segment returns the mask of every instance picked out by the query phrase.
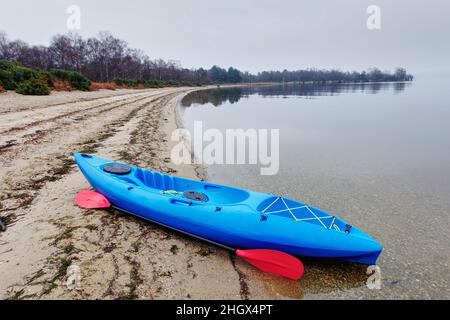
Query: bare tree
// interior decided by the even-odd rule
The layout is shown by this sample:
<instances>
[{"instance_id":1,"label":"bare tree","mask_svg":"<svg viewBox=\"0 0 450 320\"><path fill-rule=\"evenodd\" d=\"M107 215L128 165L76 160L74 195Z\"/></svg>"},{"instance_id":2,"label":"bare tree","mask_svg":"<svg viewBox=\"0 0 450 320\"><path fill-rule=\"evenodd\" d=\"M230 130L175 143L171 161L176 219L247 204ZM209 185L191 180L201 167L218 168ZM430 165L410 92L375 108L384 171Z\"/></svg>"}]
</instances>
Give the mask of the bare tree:
<instances>
[{"instance_id":1,"label":"bare tree","mask_svg":"<svg viewBox=\"0 0 450 320\"><path fill-rule=\"evenodd\" d=\"M5 32L1 31L0 32L0 59L5 60L7 60L7 54L6 54L9 42L9 40Z\"/></svg>"},{"instance_id":2,"label":"bare tree","mask_svg":"<svg viewBox=\"0 0 450 320\"><path fill-rule=\"evenodd\" d=\"M48 48L43 46L31 46L20 40L10 41L4 32L0 32L0 59L17 61L26 66L48 70L54 68L66 69L80 72L93 81L109 82L117 78L138 81L150 81L148 80L187 82L194 83L223 83L254 82L304 82L308 81L319 82L331 81L336 82L398 81L406 81L413 80L413 76L408 74L404 68L397 68L394 73L383 72L376 68L360 72L345 72L338 70L326 70L312 69L288 71L265 71L255 74L240 71L232 67L225 69L215 65L210 70L183 68L178 60L152 59L141 50L130 48L126 41L116 38L110 32L100 32L98 36L84 40L81 36L75 33L54 36Z\"/></svg>"}]
</instances>

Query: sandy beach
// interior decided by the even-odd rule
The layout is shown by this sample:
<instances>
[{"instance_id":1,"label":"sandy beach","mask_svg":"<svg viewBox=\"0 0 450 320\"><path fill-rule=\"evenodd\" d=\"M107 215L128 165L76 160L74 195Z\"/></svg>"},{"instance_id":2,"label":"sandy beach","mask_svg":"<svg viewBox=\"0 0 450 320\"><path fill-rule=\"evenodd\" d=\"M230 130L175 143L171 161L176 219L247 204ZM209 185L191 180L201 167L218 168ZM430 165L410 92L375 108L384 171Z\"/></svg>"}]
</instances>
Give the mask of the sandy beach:
<instances>
[{"instance_id":1,"label":"sandy beach","mask_svg":"<svg viewBox=\"0 0 450 320\"><path fill-rule=\"evenodd\" d=\"M179 125L177 107L179 100L193 88L167 88L138 91L122 90L114 91L55 93L47 97L25 97L12 93L0 94L0 144L1 218L7 225L7 230L0 233L0 299L119 299L210 298L239 299L273 297L259 281L250 281L248 273L253 271L234 259L228 252L181 236L113 210L82 210L75 205L74 198L79 190L90 187L76 167L71 155L74 151L94 153L108 158L186 177L202 178L199 170L190 166L174 166L169 160L170 143L168 134ZM76 265L81 272L81 287L77 290L69 290L66 285L68 267Z\"/></svg>"},{"instance_id":2,"label":"sandy beach","mask_svg":"<svg viewBox=\"0 0 450 320\"><path fill-rule=\"evenodd\" d=\"M91 188L74 163L72 155L74 151L89 153L159 171L201 180L209 178L203 168L187 165L177 166L170 161L170 151L174 143L170 141L171 132L182 125L179 104L181 99L190 92L205 88L180 87L159 89L56 93L42 97L21 96L10 92L0 94L0 217L7 226L6 231L0 233L0 299L320 299L365 298L374 299L395 296L399 298L422 296L438 296L439 288L445 286L445 277L435 277L431 291L409 291L398 285L405 276L391 248L383 254L381 264L387 271L383 285L387 290L369 290L366 286L368 275L364 265L302 259L307 270L301 281L292 281L261 272L227 251L113 210L85 210L77 207L74 200L78 190ZM67 287L68 274L75 266L80 272L80 286L77 290ZM316 194L334 194L321 191ZM307 194L308 190L302 190L301 194Z\"/></svg>"}]
</instances>

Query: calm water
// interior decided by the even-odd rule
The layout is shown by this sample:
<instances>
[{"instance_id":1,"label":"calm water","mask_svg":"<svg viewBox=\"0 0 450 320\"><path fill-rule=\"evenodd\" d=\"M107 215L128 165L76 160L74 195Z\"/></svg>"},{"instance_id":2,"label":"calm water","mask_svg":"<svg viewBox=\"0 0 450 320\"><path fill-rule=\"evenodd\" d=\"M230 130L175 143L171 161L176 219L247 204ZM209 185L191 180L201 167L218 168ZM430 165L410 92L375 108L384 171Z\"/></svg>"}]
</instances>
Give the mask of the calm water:
<instances>
[{"instance_id":1,"label":"calm water","mask_svg":"<svg viewBox=\"0 0 450 320\"><path fill-rule=\"evenodd\" d=\"M183 101L181 106L185 127L192 130L194 120L202 120L204 128L241 128L280 129L280 169L278 175L261 177L258 165L215 165L207 167L210 181L238 186L264 192L279 194L307 202L334 213L377 238L385 248L379 261L382 280L382 290L369 290L365 285L366 269L358 265L312 261L306 261L306 274L300 284L293 286L271 278L272 289L282 296L314 298L320 297L411 298L450 298L450 235L450 98L449 83L436 79L419 77L414 83L376 84L297 85L250 88L214 89L190 94Z\"/></svg>"}]
</instances>

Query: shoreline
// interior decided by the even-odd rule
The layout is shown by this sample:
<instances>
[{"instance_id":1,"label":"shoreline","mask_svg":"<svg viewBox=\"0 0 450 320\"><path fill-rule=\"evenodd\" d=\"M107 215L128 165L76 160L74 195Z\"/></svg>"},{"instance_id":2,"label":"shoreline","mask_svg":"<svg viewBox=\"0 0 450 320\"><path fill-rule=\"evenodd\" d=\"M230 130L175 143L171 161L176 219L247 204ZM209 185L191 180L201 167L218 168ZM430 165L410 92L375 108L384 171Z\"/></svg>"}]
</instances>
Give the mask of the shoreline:
<instances>
[{"instance_id":1,"label":"shoreline","mask_svg":"<svg viewBox=\"0 0 450 320\"><path fill-rule=\"evenodd\" d=\"M197 89L191 90L179 96L179 97L177 101L174 106L174 117L173 117L176 129L183 129L184 127L183 121L182 119L182 115L180 114L181 102L185 96L192 92L211 89L211 87L208 87L204 89ZM206 181L208 180L208 176L207 169L203 166L199 164L193 163L189 165L192 166L194 170L196 176L194 177L201 181ZM190 154L191 158L195 157L195 154L194 156L191 149ZM169 150L172 146L166 146ZM188 142L184 139L183 143L187 143Z\"/></svg>"},{"instance_id":2,"label":"shoreline","mask_svg":"<svg viewBox=\"0 0 450 320\"><path fill-rule=\"evenodd\" d=\"M82 210L73 203L77 192L90 187L71 158L74 151L89 153L162 172L195 179L207 179L206 169L197 165L174 165L170 160L170 151L174 143L170 141L170 132L183 126L180 110L180 101L189 92L209 89L209 87L140 90L129 93L120 91L101 93L101 97L92 98L57 95L58 104L48 98L43 102L31 100L23 102L22 96L9 97L9 111L0 114L2 136L0 140L0 217L4 218L9 228L0 234L0 299L271 299L311 299L323 297L329 292L363 286L366 280L365 267L337 263L331 266L315 261L303 261L308 271L300 282L262 273L227 251L111 209L105 210ZM66 285L67 270L73 266L80 268L81 286L78 290L69 290ZM0 107L4 105L0 95Z\"/></svg>"},{"instance_id":3,"label":"shoreline","mask_svg":"<svg viewBox=\"0 0 450 320\"><path fill-rule=\"evenodd\" d=\"M58 94L56 99L46 98L45 103L32 100L24 103L21 96L8 95L8 109L2 114L0 163L1 199L0 215L7 225L6 232L0 232L0 299L237 299L274 298L276 294L267 291L264 283L252 279L240 262L226 251L112 210L81 210L73 202L78 190L90 187L73 162L71 152L76 151L90 153L160 171L192 178L205 178L203 168L192 165L175 166L170 161L170 132L183 125L178 111L180 99L190 91L208 89L188 87L141 90L129 93L120 91L103 93L96 99L73 98L70 92L65 98ZM79 267L81 279L79 290L69 290L66 285L68 267ZM5 106L4 101L0 95L0 105Z\"/></svg>"}]
</instances>

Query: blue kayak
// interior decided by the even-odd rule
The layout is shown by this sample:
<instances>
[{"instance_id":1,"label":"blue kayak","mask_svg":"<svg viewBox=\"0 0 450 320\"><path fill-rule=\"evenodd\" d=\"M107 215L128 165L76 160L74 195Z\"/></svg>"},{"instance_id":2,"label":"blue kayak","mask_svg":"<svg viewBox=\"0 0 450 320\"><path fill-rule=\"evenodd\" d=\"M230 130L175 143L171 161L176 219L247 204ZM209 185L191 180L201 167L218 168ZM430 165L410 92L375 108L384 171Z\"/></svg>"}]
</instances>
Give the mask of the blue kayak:
<instances>
[{"instance_id":1,"label":"blue kayak","mask_svg":"<svg viewBox=\"0 0 450 320\"><path fill-rule=\"evenodd\" d=\"M112 161L91 155L76 153L75 159L80 169L93 188L107 198L113 206L126 212L206 241L231 248L248 249L272 249L298 256L324 258L333 258L367 264L375 264L383 248L376 240L360 230L335 216L307 204L286 198L222 185L188 179L160 173Z\"/></svg>"}]
</instances>

